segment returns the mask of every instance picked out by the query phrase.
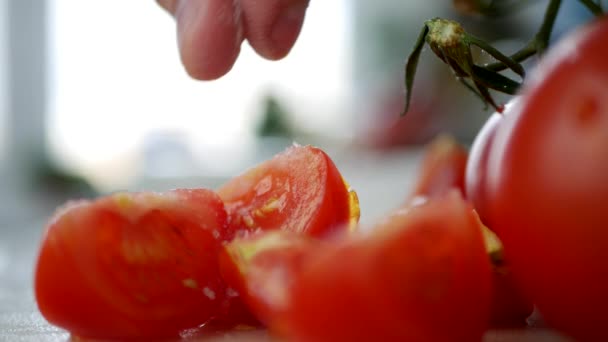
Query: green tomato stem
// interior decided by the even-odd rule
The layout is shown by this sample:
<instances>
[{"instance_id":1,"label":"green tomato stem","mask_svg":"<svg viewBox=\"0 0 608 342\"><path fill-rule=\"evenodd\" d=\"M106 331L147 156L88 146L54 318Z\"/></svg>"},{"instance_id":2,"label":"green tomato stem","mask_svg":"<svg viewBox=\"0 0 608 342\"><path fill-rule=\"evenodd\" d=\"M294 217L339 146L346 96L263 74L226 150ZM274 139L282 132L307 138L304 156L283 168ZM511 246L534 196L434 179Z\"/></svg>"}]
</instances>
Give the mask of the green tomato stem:
<instances>
[{"instance_id":1,"label":"green tomato stem","mask_svg":"<svg viewBox=\"0 0 608 342\"><path fill-rule=\"evenodd\" d=\"M548 45L552 30L561 4L561 0L551 0L546 9L543 21L539 30L532 40L527 43L524 47L509 57L514 61L520 63L524 61L528 58L538 53L542 54ZM496 62L484 66L486 69L497 72L505 69L509 66L502 62Z\"/></svg>"}]
</instances>

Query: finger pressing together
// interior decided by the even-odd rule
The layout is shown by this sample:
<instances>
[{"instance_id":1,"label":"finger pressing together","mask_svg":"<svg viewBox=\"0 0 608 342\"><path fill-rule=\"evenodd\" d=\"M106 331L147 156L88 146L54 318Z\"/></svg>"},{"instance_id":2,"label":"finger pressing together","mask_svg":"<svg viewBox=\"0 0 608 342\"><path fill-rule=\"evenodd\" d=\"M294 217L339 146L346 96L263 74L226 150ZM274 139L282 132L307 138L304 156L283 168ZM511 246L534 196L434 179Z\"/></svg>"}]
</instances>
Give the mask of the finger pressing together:
<instances>
[{"instance_id":1,"label":"finger pressing together","mask_svg":"<svg viewBox=\"0 0 608 342\"><path fill-rule=\"evenodd\" d=\"M231 69L239 54L242 41L247 39L256 52L263 57L274 60L283 58L292 48L300 32L309 0L156 0L159 4L173 15L177 22L177 35L181 59L187 72L195 79L210 80L221 77Z\"/></svg>"}]
</instances>

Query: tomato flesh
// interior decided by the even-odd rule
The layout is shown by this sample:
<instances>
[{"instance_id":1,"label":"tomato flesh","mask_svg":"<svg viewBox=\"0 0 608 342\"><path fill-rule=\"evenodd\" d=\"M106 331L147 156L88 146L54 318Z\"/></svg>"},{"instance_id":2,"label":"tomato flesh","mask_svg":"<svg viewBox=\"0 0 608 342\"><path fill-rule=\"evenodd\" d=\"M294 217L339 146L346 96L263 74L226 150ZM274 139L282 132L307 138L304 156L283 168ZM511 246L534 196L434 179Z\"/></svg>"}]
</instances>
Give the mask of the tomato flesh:
<instances>
[{"instance_id":1,"label":"tomato flesh","mask_svg":"<svg viewBox=\"0 0 608 342\"><path fill-rule=\"evenodd\" d=\"M336 231L348 230L354 227L359 217L358 203L355 194L344 181L337 168L327 154L318 148L307 146L292 146L282 153L234 178L218 189L218 193L226 205L230 224L234 231L244 230L246 231L283 229L315 236L328 235Z\"/></svg>"},{"instance_id":2,"label":"tomato flesh","mask_svg":"<svg viewBox=\"0 0 608 342\"><path fill-rule=\"evenodd\" d=\"M220 255L220 268L223 276L227 283L232 285L240 293L243 300L256 316L268 326L275 326L274 321L284 313L286 299L296 278L296 274L301 268L306 256L323 243L308 236L288 231L276 230L237 239L226 245ZM274 286L275 282L280 282L280 286Z\"/></svg>"},{"instance_id":3,"label":"tomato flesh","mask_svg":"<svg viewBox=\"0 0 608 342\"><path fill-rule=\"evenodd\" d=\"M491 294L490 268L477 219L469 206L455 192L423 205L397 212L378 225L368 234L353 234L329 241L303 242L298 240L298 236L280 240L271 248L249 248L251 242L236 240L227 246L228 261L237 264L231 268L238 271L248 295L264 303L263 312L271 329L291 341L352 341L359 340L398 341L479 341L486 327ZM239 257L235 250L244 255L248 249L255 253L245 258Z\"/></svg>"},{"instance_id":4,"label":"tomato flesh","mask_svg":"<svg viewBox=\"0 0 608 342\"><path fill-rule=\"evenodd\" d=\"M147 193L122 193L69 205L59 211L51 221L43 240L35 271L35 293L38 306L42 314L48 321L81 337L123 339L175 337L184 329L196 327L214 316L224 299L226 288L220 277L217 258L222 241L227 234L227 218L220 197L208 190L176 190L165 194Z\"/></svg>"}]
</instances>

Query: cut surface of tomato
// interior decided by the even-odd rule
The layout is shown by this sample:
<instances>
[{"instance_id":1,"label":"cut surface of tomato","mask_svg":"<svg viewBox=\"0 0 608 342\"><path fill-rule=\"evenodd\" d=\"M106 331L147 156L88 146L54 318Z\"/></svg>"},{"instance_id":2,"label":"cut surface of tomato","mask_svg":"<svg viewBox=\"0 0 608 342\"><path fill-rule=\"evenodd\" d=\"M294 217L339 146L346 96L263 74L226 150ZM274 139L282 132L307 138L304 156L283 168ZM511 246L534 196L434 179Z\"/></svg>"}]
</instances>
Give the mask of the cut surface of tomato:
<instances>
[{"instance_id":1,"label":"cut surface of tomato","mask_svg":"<svg viewBox=\"0 0 608 342\"><path fill-rule=\"evenodd\" d=\"M226 246L227 261L235 264L232 268L248 295L264 303L263 313L270 329L292 341L352 341L356 340L415 341L479 341L487 324L491 293L491 271L478 222L471 209L457 193L453 192L440 199L419 206L396 212L370 231L346 235L334 240L298 240L308 238L298 235L282 239L280 234L271 238L251 241L235 240Z\"/></svg>"},{"instance_id":2,"label":"cut surface of tomato","mask_svg":"<svg viewBox=\"0 0 608 342\"><path fill-rule=\"evenodd\" d=\"M82 201L67 205L53 217L44 236L35 271L35 293L38 306L42 314L49 322L65 329L80 337L124 339L175 337L184 329L196 327L213 317L224 299L226 288L219 274L218 253L227 231L227 216L222 202L216 194L208 190L177 190L164 193L118 193L90 201Z\"/></svg>"},{"instance_id":3,"label":"cut surface of tomato","mask_svg":"<svg viewBox=\"0 0 608 342\"><path fill-rule=\"evenodd\" d=\"M296 277L307 255L314 253L314 249L323 244L323 242L308 236L288 231L275 230L277 231L269 231L251 236L238 238L226 245L220 255L220 268L223 276L227 283L232 285L241 295L242 299L256 316L268 326L272 326L275 319L283 314L288 296Z\"/></svg>"},{"instance_id":4,"label":"cut surface of tomato","mask_svg":"<svg viewBox=\"0 0 608 342\"><path fill-rule=\"evenodd\" d=\"M249 231L282 229L317 236L329 235L336 231L353 229L359 217L359 209L356 195L344 181L337 168L326 153L315 147L294 145L283 152L234 178L218 189L218 193L225 203L229 218L229 223L234 231L243 230Z\"/></svg>"}]
</instances>

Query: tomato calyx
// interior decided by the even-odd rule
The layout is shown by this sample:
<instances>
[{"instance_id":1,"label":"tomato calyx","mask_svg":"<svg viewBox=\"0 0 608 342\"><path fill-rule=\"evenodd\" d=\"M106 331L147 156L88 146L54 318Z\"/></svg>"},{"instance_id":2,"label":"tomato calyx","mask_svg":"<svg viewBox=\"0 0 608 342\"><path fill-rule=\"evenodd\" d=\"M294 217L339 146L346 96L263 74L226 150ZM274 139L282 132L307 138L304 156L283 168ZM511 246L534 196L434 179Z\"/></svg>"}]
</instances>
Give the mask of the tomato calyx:
<instances>
[{"instance_id":1,"label":"tomato calyx","mask_svg":"<svg viewBox=\"0 0 608 342\"><path fill-rule=\"evenodd\" d=\"M466 32L458 22L441 18L434 18L425 22L412 52L408 58L405 71L406 103L403 115L408 111L412 88L419 57L425 42L429 45L434 53L451 68L458 80L469 90L479 97L486 106L490 105L498 111L499 107L489 93L490 88L513 96L521 84L512 80L495 71L476 65L473 60L471 46L477 46L501 62L523 79L526 74L522 65L493 47L482 40ZM467 79L471 80L473 84L468 83Z\"/></svg>"},{"instance_id":2,"label":"tomato calyx","mask_svg":"<svg viewBox=\"0 0 608 342\"><path fill-rule=\"evenodd\" d=\"M496 103L490 93L489 89L510 95L515 95L525 78L525 71L521 63L535 54L542 54L547 48L556 17L561 4L561 0L551 0L547 6L542 24L532 39L522 48L510 56L505 55L488 43L466 32L458 22L441 18L433 18L425 22L412 51L408 57L405 68L405 106L401 116L408 112L415 73L420 55L425 42L429 45L438 58L446 64L453 72L457 79L470 91L481 99L487 110L489 104L500 114L503 110L503 106ZM467 0L454 0L454 4L457 9L466 14L478 14L493 15L506 12L509 5L500 6L493 1ZM471 50L472 45L476 46L495 58L497 62L478 66L473 60ZM601 4L588 0L580 0L581 4L598 17L604 14ZM499 72L509 68L521 77L522 83L513 80L499 73Z\"/></svg>"}]
</instances>

